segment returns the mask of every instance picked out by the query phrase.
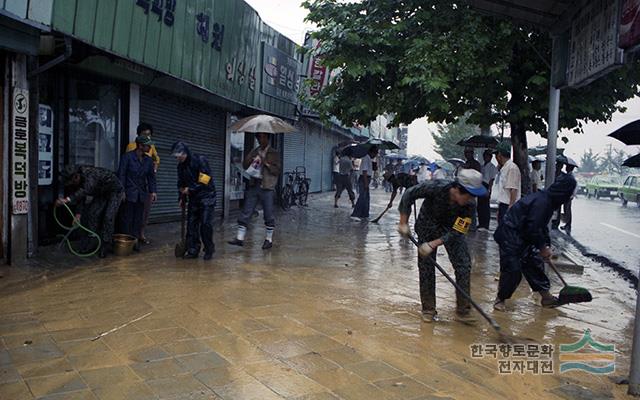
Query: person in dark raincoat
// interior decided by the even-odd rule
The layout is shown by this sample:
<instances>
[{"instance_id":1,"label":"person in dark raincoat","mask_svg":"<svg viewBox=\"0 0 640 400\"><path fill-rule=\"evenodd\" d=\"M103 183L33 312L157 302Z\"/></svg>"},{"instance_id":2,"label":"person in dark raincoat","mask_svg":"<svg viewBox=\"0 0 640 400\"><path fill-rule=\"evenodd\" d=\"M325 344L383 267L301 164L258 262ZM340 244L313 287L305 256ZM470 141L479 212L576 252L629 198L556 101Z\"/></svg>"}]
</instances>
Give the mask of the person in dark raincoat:
<instances>
[{"instance_id":1,"label":"person in dark raincoat","mask_svg":"<svg viewBox=\"0 0 640 400\"><path fill-rule=\"evenodd\" d=\"M407 189L402 197L399 207L400 219L398 230L402 236L410 235L408 221L412 206L417 199L424 198L415 226L420 245L418 259L420 290L423 322L431 322L437 320L435 267L437 247L444 245L454 269L456 281L460 287L469 294L470 286L471 259L465 240L465 236L471 225L471 214L474 197L486 195L486 189L482 184L482 173L471 169L460 169L455 181L445 180L429 180ZM466 298L456 292L456 319L464 323L474 323L475 319L470 312L470 304Z\"/></svg>"},{"instance_id":2,"label":"person in dark raincoat","mask_svg":"<svg viewBox=\"0 0 640 400\"><path fill-rule=\"evenodd\" d=\"M212 172L206 157L191 152L187 145L182 142L175 142L172 148L172 154L178 161L177 171L179 176L177 184L180 194L180 202L188 201L187 221L188 219L186 238L187 252L184 258L198 258L202 244L204 248L204 260L210 260L215 252L215 247L213 241L214 217L216 201L216 190L212 176Z\"/></svg>"},{"instance_id":3,"label":"person in dark raincoat","mask_svg":"<svg viewBox=\"0 0 640 400\"><path fill-rule=\"evenodd\" d=\"M395 174L385 169L383 176L385 183L391 186L392 192L390 200L388 204L387 208L391 208L399 190L402 188L407 189L414 186L418 183L418 179L417 175L409 175L408 173L402 172Z\"/></svg>"},{"instance_id":4,"label":"person in dark raincoat","mask_svg":"<svg viewBox=\"0 0 640 400\"><path fill-rule=\"evenodd\" d=\"M156 177L153 160L148 154L153 143L149 136L138 136L135 141L137 146L135 151L128 152L122 155L118 171L118 176L125 191L125 196L124 211L122 214L121 227L125 234L138 238L134 249L139 250L139 246L142 238L142 227L144 216L145 203L149 197L152 203L156 201L157 197L156 192Z\"/></svg>"},{"instance_id":5,"label":"person in dark raincoat","mask_svg":"<svg viewBox=\"0 0 640 400\"><path fill-rule=\"evenodd\" d=\"M99 234L102 241L102 245L99 251L99 257L104 258L112 246L115 220L119 207L123 198L123 188L116 174L108 169L91 166L77 166L71 165L65 167L61 174L67 196L56 200L56 207L68 204L75 207L75 217L77 221L82 221L87 228Z\"/></svg>"},{"instance_id":6,"label":"person in dark raincoat","mask_svg":"<svg viewBox=\"0 0 640 400\"><path fill-rule=\"evenodd\" d=\"M570 199L576 186L575 178L571 175L561 173L549 188L532 193L521 199L509 209L504 217L503 221L494 234L494 238L500 247L500 277L497 297L494 304L496 310L503 311L507 308L505 301L511 297L524 275L533 291L538 292L542 297L541 303L543 307L553 307L558 305L558 300L549 293L550 281L544 271L544 259L549 259L552 255L548 225L555 210Z\"/></svg>"}]
</instances>

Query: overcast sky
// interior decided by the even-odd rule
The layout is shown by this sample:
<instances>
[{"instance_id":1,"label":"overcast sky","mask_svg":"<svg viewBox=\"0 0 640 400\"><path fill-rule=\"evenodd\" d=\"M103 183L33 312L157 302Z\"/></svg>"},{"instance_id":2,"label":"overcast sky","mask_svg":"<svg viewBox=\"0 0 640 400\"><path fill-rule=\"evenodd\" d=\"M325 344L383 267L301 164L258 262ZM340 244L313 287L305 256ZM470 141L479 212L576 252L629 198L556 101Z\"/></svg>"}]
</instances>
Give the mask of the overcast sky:
<instances>
[{"instance_id":1,"label":"overcast sky","mask_svg":"<svg viewBox=\"0 0 640 400\"><path fill-rule=\"evenodd\" d=\"M618 113L614 115L612 121L605 124L586 124L584 128L585 134L577 135L570 132L563 132L569 139L569 143L565 145L559 141L559 147L566 147L565 153L578 161L584 151L591 148L597 153L602 153L611 143L615 148L624 149L627 153L636 154L636 148L626 147L616 140L607 137L607 134L629 122L640 119L640 98L635 98L625 104L628 110L623 114ZM310 24L303 22L307 12L300 6L301 0L245 0L258 12L264 21L297 43L301 45L306 30L311 28ZM435 124L428 124L427 119L423 118L413 122L409 127L408 153L413 154L421 154L431 159L438 157L433 150L433 142L430 132L435 129ZM535 134L530 134L528 140L530 147L546 144L546 140Z\"/></svg>"}]
</instances>

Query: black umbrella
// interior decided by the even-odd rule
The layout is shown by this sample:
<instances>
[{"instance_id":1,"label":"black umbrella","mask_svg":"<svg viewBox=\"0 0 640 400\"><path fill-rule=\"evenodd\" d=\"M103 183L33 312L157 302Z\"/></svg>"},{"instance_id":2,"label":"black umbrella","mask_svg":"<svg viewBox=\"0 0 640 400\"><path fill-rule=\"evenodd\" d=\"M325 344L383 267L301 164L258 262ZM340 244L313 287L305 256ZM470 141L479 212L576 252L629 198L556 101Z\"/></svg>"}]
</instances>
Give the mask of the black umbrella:
<instances>
[{"instance_id":1,"label":"black umbrella","mask_svg":"<svg viewBox=\"0 0 640 400\"><path fill-rule=\"evenodd\" d=\"M495 148L499 142L496 138L492 136L482 135L474 135L459 141L457 145L468 147L479 148Z\"/></svg>"},{"instance_id":2,"label":"black umbrella","mask_svg":"<svg viewBox=\"0 0 640 400\"><path fill-rule=\"evenodd\" d=\"M633 168L640 168L640 153L636 155L627 159L622 165L623 166Z\"/></svg>"},{"instance_id":3,"label":"black umbrella","mask_svg":"<svg viewBox=\"0 0 640 400\"><path fill-rule=\"evenodd\" d=\"M370 147L368 147L362 144L354 144L352 145L346 146L346 147L342 149L341 154L344 155L355 158L361 158L365 156L368 152Z\"/></svg>"},{"instance_id":4,"label":"black umbrella","mask_svg":"<svg viewBox=\"0 0 640 400\"><path fill-rule=\"evenodd\" d=\"M636 120L618 129L612 133L608 135L622 142L627 145L640 145L640 120Z\"/></svg>"}]
</instances>

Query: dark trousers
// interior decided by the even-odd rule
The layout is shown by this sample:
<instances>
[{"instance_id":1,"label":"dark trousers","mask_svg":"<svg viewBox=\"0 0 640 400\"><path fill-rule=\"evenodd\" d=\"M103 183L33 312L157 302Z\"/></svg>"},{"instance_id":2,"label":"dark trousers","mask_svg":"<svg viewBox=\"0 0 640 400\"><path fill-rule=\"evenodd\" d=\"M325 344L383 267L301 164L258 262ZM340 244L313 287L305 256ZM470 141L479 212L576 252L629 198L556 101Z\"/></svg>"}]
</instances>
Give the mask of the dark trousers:
<instances>
[{"instance_id":1,"label":"dark trousers","mask_svg":"<svg viewBox=\"0 0 640 400\"><path fill-rule=\"evenodd\" d=\"M497 218L498 226L500 226L501 225L504 218L509 208L509 205L504 203L499 203L498 214L498 220Z\"/></svg>"},{"instance_id":2,"label":"dark trousers","mask_svg":"<svg viewBox=\"0 0 640 400\"><path fill-rule=\"evenodd\" d=\"M563 205L564 214L565 228L566 232L571 230L572 222L572 201L571 199Z\"/></svg>"},{"instance_id":3,"label":"dark trousers","mask_svg":"<svg viewBox=\"0 0 640 400\"><path fill-rule=\"evenodd\" d=\"M93 201L85 207L82 217L87 228L99 234L104 246L112 243L116 217L122 200L123 193L119 191L108 194L103 197L94 197Z\"/></svg>"},{"instance_id":4,"label":"dark trousers","mask_svg":"<svg viewBox=\"0 0 640 400\"><path fill-rule=\"evenodd\" d=\"M144 216L144 209L145 205L144 201L135 202L129 201L125 201L124 205L124 209L122 223L122 229L124 233L137 238L140 239L142 223Z\"/></svg>"},{"instance_id":5,"label":"dark trousers","mask_svg":"<svg viewBox=\"0 0 640 400\"><path fill-rule=\"evenodd\" d=\"M248 226L250 220L258 204L261 204L263 209L265 226L271 228L275 228L274 205L274 190L263 189L258 186L253 186L246 190L245 194L243 210L238 220L238 223L243 226Z\"/></svg>"},{"instance_id":6,"label":"dark trousers","mask_svg":"<svg viewBox=\"0 0 640 400\"><path fill-rule=\"evenodd\" d=\"M204 205L198 202L189 201L187 216L188 223L187 227L186 240L189 254L198 255L200 251L201 242L203 246L205 254L209 255L214 253L215 249L213 241L213 225L214 221L215 205Z\"/></svg>"},{"instance_id":7,"label":"dark trousers","mask_svg":"<svg viewBox=\"0 0 640 400\"><path fill-rule=\"evenodd\" d=\"M355 201L355 195L353 191L350 175L344 175L338 174L336 181L336 185L337 187L335 197L336 200L340 198L343 191L346 189L348 193L350 201Z\"/></svg>"},{"instance_id":8,"label":"dark trousers","mask_svg":"<svg viewBox=\"0 0 640 400\"><path fill-rule=\"evenodd\" d=\"M489 229L490 225L490 196L486 195L488 196L478 197L477 202L478 227L481 228ZM484 182L483 184L488 187Z\"/></svg>"},{"instance_id":9,"label":"dark trousers","mask_svg":"<svg viewBox=\"0 0 640 400\"><path fill-rule=\"evenodd\" d=\"M359 195L352 214L351 216L361 218L368 218L370 209L370 196L369 189L368 185L365 185L364 177L360 176L358 183L359 191Z\"/></svg>"},{"instance_id":10,"label":"dark trousers","mask_svg":"<svg viewBox=\"0 0 640 400\"><path fill-rule=\"evenodd\" d=\"M533 246L518 246L500 245L500 278L498 288L498 299L502 301L511 298L521 281L523 275L529 284L532 290L536 292L547 291L550 289L550 282L544 270L544 263L537 251Z\"/></svg>"},{"instance_id":11,"label":"dark trousers","mask_svg":"<svg viewBox=\"0 0 640 400\"><path fill-rule=\"evenodd\" d=\"M470 292L470 283L471 261L468 249L464 238L456 238L450 240L444 245L454 268L456 282L468 295ZM428 257L425 258L418 255L418 262L420 289L420 295L422 307L422 311L434 311L436 308L436 274L435 270L436 254L436 250ZM470 304L465 297L456 292L456 296L457 312L464 314L470 311ZM429 241L419 239L420 243Z\"/></svg>"}]
</instances>

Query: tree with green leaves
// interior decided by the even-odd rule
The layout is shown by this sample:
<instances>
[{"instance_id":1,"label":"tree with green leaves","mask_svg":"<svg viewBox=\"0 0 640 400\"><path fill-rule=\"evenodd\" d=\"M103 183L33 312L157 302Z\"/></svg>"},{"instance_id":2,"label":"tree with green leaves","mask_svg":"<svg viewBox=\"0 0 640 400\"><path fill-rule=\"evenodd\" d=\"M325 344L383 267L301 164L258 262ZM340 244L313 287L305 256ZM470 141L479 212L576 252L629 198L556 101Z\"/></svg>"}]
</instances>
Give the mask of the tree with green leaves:
<instances>
[{"instance_id":1,"label":"tree with green leaves","mask_svg":"<svg viewBox=\"0 0 640 400\"><path fill-rule=\"evenodd\" d=\"M435 132L430 132L435 142L435 146L434 150L445 160L453 158L463 158L463 150L465 149L456 143L476 133L477 127L466 123L467 117L462 117L457 122L449 124L438 124Z\"/></svg>"},{"instance_id":2,"label":"tree with green leaves","mask_svg":"<svg viewBox=\"0 0 640 400\"><path fill-rule=\"evenodd\" d=\"M594 154L591 148L589 150L584 152L580 160L580 172L599 172L599 167L600 159L599 154L596 153Z\"/></svg>"},{"instance_id":3,"label":"tree with green leaves","mask_svg":"<svg viewBox=\"0 0 640 400\"><path fill-rule=\"evenodd\" d=\"M391 112L396 115L395 122L408 123L426 115L431 122L452 123L469 112L469 123L484 126L502 122L509 124L514 151L514 159L523 173L523 187L528 187L527 130L546 137L550 80L551 40L548 34L530 26L477 13L465 3L446 0L371 0L352 2L336 0L308 0L302 3L309 11L308 20L319 27L312 35L321 42L319 51L326 66L340 73L313 101L313 106L325 116L334 115L347 123L367 123L380 114ZM618 103L639 94L640 61L636 60L587 86L577 89L566 89L562 91L559 126L581 132L583 121L608 121L615 111L625 111Z\"/></svg>"},{"instance_id":4,"label":"tree with green leaves","mask_svg":"<svg viewBox=\"0 0 640 400\"><path fill-rule=\"evenodd\" d=\"M601 158L599 169L602 172L606 172L612 174L623 174L625 169L622 165L627 158L628 157L624 151L615 149L610 145L609 145Z\"/></svg>"}]
</instances>

